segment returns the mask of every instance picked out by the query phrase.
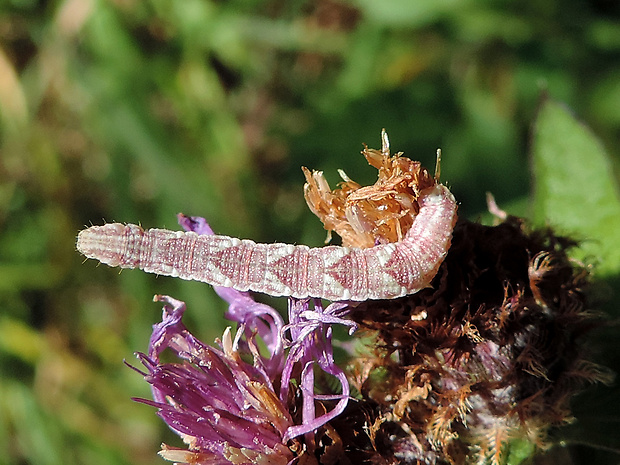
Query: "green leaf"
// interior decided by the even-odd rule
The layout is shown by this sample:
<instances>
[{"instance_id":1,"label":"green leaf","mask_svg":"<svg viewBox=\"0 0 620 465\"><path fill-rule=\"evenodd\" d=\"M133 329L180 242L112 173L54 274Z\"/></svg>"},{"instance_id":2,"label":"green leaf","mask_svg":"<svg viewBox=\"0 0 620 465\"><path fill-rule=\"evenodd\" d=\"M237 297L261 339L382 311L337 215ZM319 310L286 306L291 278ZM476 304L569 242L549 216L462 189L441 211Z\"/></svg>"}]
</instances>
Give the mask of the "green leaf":
<instances>
[{"instance_id":1,"label":"green leaf","mask_svg":"<svg viewBox=\"0 0 620 465\"><path fill-rule=\"evenodd\" d=\"M617 274L620 270L620 204L616 180L613 175L609 157L599 141L588 128L575 119L569 110L557 102L546 100L542 105L535 125L533 144L533 166L535 191L534 200L534 222L539 225L547 224L555 228L558 234L568 235L580 241L580 247L572 253L575 258L594 265L594 274L599 277L607 277Z\"/></svg>"}]
</instances>

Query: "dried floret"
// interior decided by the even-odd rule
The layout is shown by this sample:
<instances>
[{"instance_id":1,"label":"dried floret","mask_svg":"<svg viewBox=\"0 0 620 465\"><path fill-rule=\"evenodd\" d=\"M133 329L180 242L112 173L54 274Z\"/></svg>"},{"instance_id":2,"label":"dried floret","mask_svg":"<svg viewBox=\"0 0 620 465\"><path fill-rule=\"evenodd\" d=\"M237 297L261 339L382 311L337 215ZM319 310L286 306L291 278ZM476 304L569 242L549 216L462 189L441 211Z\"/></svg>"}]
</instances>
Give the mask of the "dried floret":
<instances>
[{"instance_id":1,"label":"dried floret","mask_svg":"<svg viewBox=\"0 0 620 465\"><path fill-rule=\"evenodd\" d=\"M304 191L305 197L310 209L319 217L328 231L335 231L341 238L344 246L366 248L385 243L396 242L402 239L412 225L420 209L417 201L420 191L433 186L436 181L420 163L401 156L401 152L391 156L387 134L382 131L382 151L366 148L362 152L369 164L378 169L378 179L374 185L363 187L350 179L340 170L343 181L336 190L331 190L322 172L303 169L306 180Z\"/></svg>"}]
</instances>

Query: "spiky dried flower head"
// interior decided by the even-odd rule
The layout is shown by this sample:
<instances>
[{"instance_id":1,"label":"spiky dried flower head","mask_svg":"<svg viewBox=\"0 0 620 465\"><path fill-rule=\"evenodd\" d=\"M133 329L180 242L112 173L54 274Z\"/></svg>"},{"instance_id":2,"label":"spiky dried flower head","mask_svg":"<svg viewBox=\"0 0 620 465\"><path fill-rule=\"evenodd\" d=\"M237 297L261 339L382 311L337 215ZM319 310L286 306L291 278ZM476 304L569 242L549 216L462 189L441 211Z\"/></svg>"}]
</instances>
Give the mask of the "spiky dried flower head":
<instances>
[{"instance_id":1,"label":"spiky dried flower head","mask_svg":"<svg viewBox=\"0 0 620 465\"><path fill-rule=\"evenodd\" d=\"M421 464L474 462L502 464L509 443L516 439L525 439L538 447L545 447L548 429L571 421L570 400L586 382L610 380L606 372L584 358L580 337L594 325L586 298L587 272L567 256L567 249L574 244L548 231L530 232L522 222L509 217L503 224L492 227L461 220L456 226L450 251L431 287L401 299L362 302L351 315L353 320L376 335L376 345L370 353L356 361L355 385L367 405L374 406L368 417L369 449L388 462Z\"/></svg>"},{"instance_id":2,"label":"spiky dried flower head","mask_svg":"<svg viewBox=\"0 0 620 465\"><path fill-rule=\"evenodd\" d=\"M434 185L436 180L420 163L401 156L402 152L391 155L387 133L382 131L382 150L369 149L366 145L362 152L369 164L378 169L378 178L375 184L370 186L362 186L349 178L343 171L338 170L343 181L336 190L331 190L322 172L303 169L307 181L303 191L310 209L320 218L328 232L335 231L341 237L344 246L365 248L401 240L412 225L419 211L418 198L421 191Z\"/></svg>"}]
</instances>

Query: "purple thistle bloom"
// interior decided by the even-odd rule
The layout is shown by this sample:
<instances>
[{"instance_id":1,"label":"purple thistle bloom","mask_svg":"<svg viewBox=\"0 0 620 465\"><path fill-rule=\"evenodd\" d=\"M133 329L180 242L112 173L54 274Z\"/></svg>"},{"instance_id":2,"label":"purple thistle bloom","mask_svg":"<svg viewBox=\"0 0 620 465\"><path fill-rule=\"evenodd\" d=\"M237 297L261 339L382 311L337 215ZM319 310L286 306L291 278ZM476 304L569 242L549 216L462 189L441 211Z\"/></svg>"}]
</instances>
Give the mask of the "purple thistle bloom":
<instances>
[{"instance_id":1,"label":"purple thistle bloom","mask_svg":"<svg viewBox=\"0 0 620 465\"><path fill-rule=\"evenodd\" d=\"M188 331L181 321L185 308L185 303L166 296L156 296L156 300L164 302L162 322L155 325L150 342L148 355L137 354L147 370L143 375L152 386L153 400L135 399L141 402L159 408L158 414L189 446L188 450L174 449L164 445L160 454L166 459L181 463L204 464L240 464L265 463L285 465L294 458L294 454L286 445L285 435L293 422L288 410L280 401L271 386L271 382L261 370L243 361L235 348L228 328L220 342L221 350L203 344ZM169 349L186 362L173 364L160 362L160 355L165 349Z\"/></svg>"}]
</instances>

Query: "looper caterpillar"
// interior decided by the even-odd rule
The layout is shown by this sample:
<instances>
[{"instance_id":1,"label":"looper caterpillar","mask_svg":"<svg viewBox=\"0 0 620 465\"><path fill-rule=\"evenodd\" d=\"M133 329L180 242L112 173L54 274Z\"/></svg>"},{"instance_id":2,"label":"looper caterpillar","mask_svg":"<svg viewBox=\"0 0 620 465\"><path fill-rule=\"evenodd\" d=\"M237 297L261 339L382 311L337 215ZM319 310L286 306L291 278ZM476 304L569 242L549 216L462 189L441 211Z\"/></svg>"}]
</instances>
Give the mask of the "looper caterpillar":
<instances>
[{"instance_id":1,"label":"looper caterpillar","mask_svg":"<svg viewBox=\"0 0 620 465\"><path fill-rule=\"evenodd\" d=\"M147 272L193 280L244 291L250 290L277 296L289 296L297 298L316 297L334 301L345 300L391 299L415 293L430 285L448 251L456 219L457 203L448 188L438 182L438 167L433 186L422 189L417 196L419 210L410 228L402 240L366 248L331 246L312 248L304 245L272 244L258 244L252 241L217 235L199 235L193 232L172 231L163 229L145 229L133 224L110 223L85 229L78 234L77 248L83 255L114 267L142 269ZM384 132L384 151L388 142Z\"/></svg>"}]
</instances>

